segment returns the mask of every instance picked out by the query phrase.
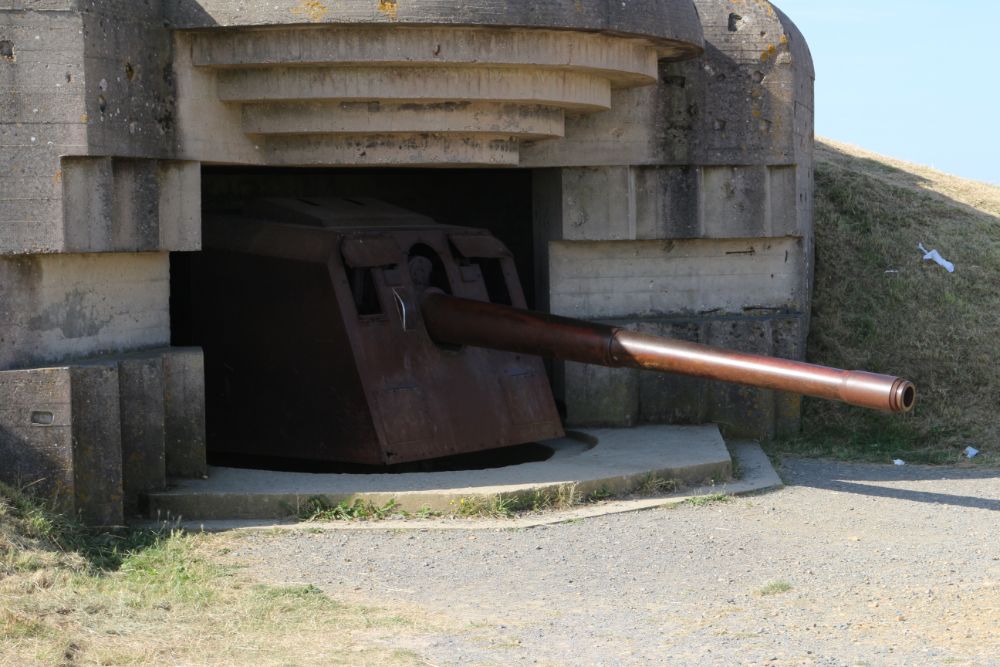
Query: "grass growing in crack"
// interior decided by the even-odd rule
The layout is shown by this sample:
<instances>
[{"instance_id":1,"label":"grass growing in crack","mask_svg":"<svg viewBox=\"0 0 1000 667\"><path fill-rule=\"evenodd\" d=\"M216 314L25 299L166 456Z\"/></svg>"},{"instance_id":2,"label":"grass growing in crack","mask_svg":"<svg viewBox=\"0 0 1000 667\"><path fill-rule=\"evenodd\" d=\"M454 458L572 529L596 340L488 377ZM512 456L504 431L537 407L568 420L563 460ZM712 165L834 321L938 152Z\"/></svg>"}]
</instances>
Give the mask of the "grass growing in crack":
<instances>
[{"instance_id":1,"label":"grass growing in crack","mask_svg":"<svg viewBox=\"0 0 1000 667\"><path fill-rule=\"evenodd\" d=\"M402 516L398 502L392 498L383 505L379 505L361 499L347 500L334 504L321 497L312 497L300 509L296 516L303 521L358 521L362 520L373 521L384 520L393 516Z\"/></svg>"},{"instance_id":2,"label":"grass growing in crack","mask_svg":"<svg viewBox=\"0 0 1000 667\"><path fill-rule=\"evenodd\" d=\"M710 494L712 495L699 496L688 499L683 503L685 504L700 507L720 503L728 503L734 500L733 496L725 494Z\"/></svg>"},{"instance_id":3,"label":"grass growing in crack","mask_svg":"<svg viewBox=\"0 0 1000 667\"><path fill-rule=\"evenodd\" d=\"M614 494L605 486L601 486L587 494L586 498L586 502L593 503L601 502L612 498Z\"/></svg>"},{"instance_id":4,"label":"grass growing in crack","mask_svg":"<svg viewBox=\"0 0 1000 667\"><path fill-rule=\"evenodd\" d=\"M69 664L245 664L263 661L268 664L375 664L393 666L425 664L414 654L395 652L383 647L394 635L417 632L417 621L376 609L338 603L312 585L272 587L255 584L224 558L238 538L222 535L194 535L176 531L103 532L92 530L23 493L0 484L0 644L0 665Z\"/></svg>"},{"instance_id":5,"label":"grass growing in crack","mask_svg":"<svg viewBox=\"0 0 1000 667\"><path fill-rule=\"evenodd\" d=\"M788 582L784 580L777 580L769 583L756 591L759 596L768 596L781 594L789 591L792 589L792 585Z\"/></svg>"},{"instance_id":6,"label":"grass growing in crack","mask_svg":"<svg viewBox=\"0 0 1000 667\"><path fill-rule=\"evenodd\" d=\"M430 508L431 507L424 505L416 512L412 513L406 512L402 512L403 516L409 518L426 519L440 517L444 515L444 512Z\"/></svg>"},{"instance_id":7,"label":"grass growing in crack","mask_svg":"<svg viewBox=\"0 0 1000 667\"><path fill-rule=\"evenodd\" d=\"M465 517L512 518L520 514L568 508L579 503L574 485L566 485L555 488L542 489L520 494L496 494L484 497L465 497L452 502L453 514Z\"/></svg>"},{"instance_id":8,"label":"grass growing in crack","mask_svg":"<svg viewBox=\"0 0 1000 667\"><path fill-rule=\"evenodd\" d=\"M681 485L678 480L666 479L654 474L650 474L645 477L637 489L636 493L643 496L651 496L675 492Z\"/></svg>"}]
</instances>

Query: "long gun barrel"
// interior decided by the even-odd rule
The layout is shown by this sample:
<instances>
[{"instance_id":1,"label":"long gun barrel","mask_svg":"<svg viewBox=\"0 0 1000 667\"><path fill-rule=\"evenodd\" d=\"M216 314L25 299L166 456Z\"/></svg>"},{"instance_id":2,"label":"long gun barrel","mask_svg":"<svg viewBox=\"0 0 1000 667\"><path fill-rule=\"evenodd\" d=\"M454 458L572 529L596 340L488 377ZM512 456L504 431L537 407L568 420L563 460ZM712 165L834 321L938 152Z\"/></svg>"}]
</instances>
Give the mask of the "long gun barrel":
<instances>
[{"instance_id":1,"label":"long gun barrel","mask_svg":"<svg viewBox=\"0 0 1000 667\"><path fill-rule=\"evenodd\" d=\"M737 352L700 344L637 333L616 327L534 312L492 303L459 298L428 290L423 296L421 308L427 333L438 343L481 347L604 366L638 368L681 374L796 393L894 413L905 413L913 408L916 393L913 383L896 377L860 371L849 371L789 360Z\"/></svg>"}]
</instances>

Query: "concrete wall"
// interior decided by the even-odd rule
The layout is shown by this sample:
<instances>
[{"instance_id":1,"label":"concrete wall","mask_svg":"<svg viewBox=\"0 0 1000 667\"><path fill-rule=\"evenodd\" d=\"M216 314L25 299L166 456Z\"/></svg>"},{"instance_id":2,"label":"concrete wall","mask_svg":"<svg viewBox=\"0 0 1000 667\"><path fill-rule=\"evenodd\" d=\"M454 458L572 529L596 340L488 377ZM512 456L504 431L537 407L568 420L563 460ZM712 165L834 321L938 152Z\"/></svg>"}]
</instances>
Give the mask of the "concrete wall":
<instances>
[{"instance_id":1,"label":"concrete wall","mask_svg":"<svg viewBox=\"0 0 1000 667\"><path fill-rule=\"evenodd\" d=\"M552 313L610 321L644 331L664 331L691 340L791 358L803 358L812 283L812 237L813 67L806 43L791 22L766 1L696 0L705 33L705 57L687 62L662 63L657 85L615 92L611 112L567 120L566 137L560 142L540 142L522 150L522 165L538 167L535 182L536 239L542 255L536 260L537 293L546 294ZM713 420L725 424L731 434L768 438L798 430L798 399L769 392L721 386L701 381L646 377L633 371L612 371L567 365L561 385L571 422L591 424Z\"/></svg>"},{"instance_id":2,"label":"concrete wall","mask_svg":"<svg viewBox=\"0 0 1000 667\"><path fill-rule=\"evenodd\" d=\"M164 27L161 3L114 0L0 0L0 480L47 492L95 524L121 524L142 490L162 487L169 444L179 442L174 458L183 458L187 447L201 448L201 470L178 464L183 474L203 474L204 468L204 410L200 375L188 367L200 360L200 351L156 350L170 342L168 251L200 248L200 163L175 159L175 87L171 33ZM100 361L92 358L108 352L118 356ZM129 356L137 350L148 358L140 361Z\"/></svg>"}]
</instances>

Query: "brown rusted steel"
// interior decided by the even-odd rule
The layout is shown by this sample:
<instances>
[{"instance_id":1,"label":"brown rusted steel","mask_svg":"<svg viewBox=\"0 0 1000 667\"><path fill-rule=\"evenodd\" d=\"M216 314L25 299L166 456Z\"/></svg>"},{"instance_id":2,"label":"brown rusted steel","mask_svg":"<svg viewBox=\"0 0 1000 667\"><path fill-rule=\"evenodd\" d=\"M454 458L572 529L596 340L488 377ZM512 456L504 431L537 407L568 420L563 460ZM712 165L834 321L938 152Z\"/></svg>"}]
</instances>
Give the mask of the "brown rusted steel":
<instances>
[{"instance_id":1,"label":"brown rusted steel","mask_svg":"<svg viewBox=\"0 0 1000 667\"><path fill-rule=\"evenodd\" d=\"M800 362L732 351L699 344L640 334L615 327L429 292L421 300L425 326L430 336L439 343L474 346L606 366L639 368L681 374L802 394L889 412L907 412L912 409L915 398L914 384L900 378L861 371L848 371Z\"/></svg>"}]
</instances>

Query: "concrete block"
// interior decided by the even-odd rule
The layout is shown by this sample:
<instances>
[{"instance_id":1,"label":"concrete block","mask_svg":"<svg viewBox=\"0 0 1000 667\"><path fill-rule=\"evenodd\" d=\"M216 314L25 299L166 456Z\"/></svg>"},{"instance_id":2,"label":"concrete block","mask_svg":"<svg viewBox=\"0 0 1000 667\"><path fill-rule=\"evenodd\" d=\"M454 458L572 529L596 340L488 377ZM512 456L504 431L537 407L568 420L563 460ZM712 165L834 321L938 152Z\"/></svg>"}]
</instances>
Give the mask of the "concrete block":
<instances>
[{"instance_id":1,"label":"concrete block","mask_svg":"<svg viewBox=\"0 0 1000 667\"><path fill-rule=\"evenodd\" d=\"M113 200L111 237L108 242L108 249L116 251L153 251L159 249L159 205L160 195L157 163L151 160L117 159L112 162L113 184Z\"/></svg>"},{"instance_id":2,"label":"concrete block","mask_svg":"<svg viewBox=\"0 0 1000 667\"><path fill-rule=\"evenodd\" d=\"M55 500L68 511L79 513L83 520L96 525L121 525L123 521L121 463L121 440L119 424L117 367L112 363L82 366L9 371L0 372L0 459L5 463L0 468L0 480Z\"/></svg>"},{"instance_id":3,"label":"concrete block","mask_svg":"<svg viewBox=\"0 0 1000 667\"><path fill-rule=\"evenodd\" d=\"M158 172L159 200L158 205L159 236L158 249L166 251L196 251L201 249L201 163L186 161L158 161Z\"/></svg>"},{"instance_id":4,"label":"concrete block","mask_svg":"<svg viewBox=\"0 0 1000 667\"><path fill-rule=\"evenodd\" d=\"M565 366L565 401L567 412L567 426L631 426L636 423L639 410L639 394L638 371L631 369L617 369L567 362Z\"/></svg>"},{"instance_id":5,"label":"concrete block","mask_svg":"<svg viewBox=\"0 0 1000 667\"><path fill-rule=\"evenodd\" d=\"M41 255L26 257L0 257L0 337L4 342L0 349L0 369L26 368L104 353L162 346L169 344L169 259L166 253Z\"/></svg>"},{"instance_id":6,"label":"concrete block","mask_svg":"<svg viewBox=\"0 0 1000 667\"><path fill-rule=\"evenodd\" d=\"M62 194L63 216L63 247L69 251L92 252L111 249L112 230L114 211L114 175L111 158L63 157L61 167L63 190Z\"/></svg>"},{"instance_id":7,"label":"concrete block","mask_svg":"<svg viewBox=\"0 0 1000 667\"><path fill-rule=\"evenodd\" d=\"M559 241L550 243L550 305L553 313L573 317L607 319L720 312L739 313L746 307L797 310L804 282L804 246L799 238L772 239L605 242L579 242Z\"/></svg>"},{"instance_id":8,"label":"concrete block","mask_svg":"<svg viewBox=\"0 0 1000 667\"><path fill-rule=\"evenodd\" d=\"M772 354L777 357L796 360L804 360L806 352L806 338L808 327L808 316L799 315L772 319L771 323L772 341ZM801 409L802 399L801 395L782 392L774 392L775 425L774 432L776 437L793 436L801 431Z\"/></svg>"},{"instance_id":9,"label":"concrete block","mask_svg":"<svg viewBox=\"0 0 1000 667\"><path fill-rule=\"evenodd\" d=\"M701 171L694 167L634 167L635 183L636 238L642 240L665 239L688 239L706 236L701 224Z\"/></svg>"},{"instance_id":10,"label":"concrete block","mask_svg":"<svg viewBox=\"0 0 1000 667\"><path fill-rule=\"evenodd\" d=\"M587 169L563 169L561 188L562 200L562 239L578 241L591 240L632 240L636 238L635 197L635 183L631 170L627 167L606 167Z\"/></svg>"},{"instance_id":11,"label":"concrete block","mask_svg":"<svg viewBox=\"0 0 1000 667\"><path fill-rule=\"evenodd\" d=\"M166 470L168 477L197 478L207 475L205 414L204 354L200 348L172 348L164 353L163 362L166 456Z\"/></svg>"},{"instance_id":12,"label":"concrete block","mask_svg":"<svg viewBox=\"0 0 1000 667\"><path fill-rule=\"evenodd\" d=\"M811 219L798 203L800 193L805 194L799 185L797 176L800 170L794 165L772 166L767 169L767 201L768 224L766 230L768 236L803 236L811 234Z\"/></svg>"},{"instance_id":13,"label":"concrete block","mask_svg":"<svg viewBox=\"0 0 1000 667\"><path fill-rule=\"evenodd\" d=\"M706 236L717 238L748 238L769 236L767 170L763 165L744 167L707 167L703 169L702 186L700 194L701 204L702 226Z\"/></svg>"},{"instance_id":14,"label":"concrete block","mask_svg":"<svg viewBox=\"0 0 1000 667\"><path fill-rule=\"evenodd\" d=\"M25 488L44 497L56 499L62 506L71 511L75 509L75 492L72 420L71 381L69 368L48 368L31 370L0 372L0 462L0 480L17 488Z\"/></svg>"},{"instance_id":15,"label":"concrete block","mask_svg":"<svg viewBox=\"0 0 1000 667\"><path fill-rule=\"evenodd\" d=\"M706 422L708 415L708 388L705 380L674 374L638 371L639 419L646 423L699 424ZM652 335L693 342L702 342L704 325L700 322L645 321L633 323L622 323L625 328Z\"/></svg>"},{"instance_id":16,"label":"concrete block","mask_svg":"<svg viewBox=\"0 0 1000 667\"><path fill-rule=\"evenodd\" d=\"M62 161L62 215L64 230L63 250L70 252L153 252L162 250L177 251L200 249L200 164L195 162L83 157L64 157Z\"/></svg>"},{"instance_id":17,"label":"concrete block","mask_svg":"<svg viewBox=\"0 0 1000 667\"><path fill-rule=\"evenodd\" d=\"M124 524L124 494L122 478L122 455L119 381L117 364L110 362L96 363L71 367L73 430L73 466L76 507L83 520L90 524L107 526Z\"/></svg>"},{"instance_id":18,"label":"concrete block","mask_svg":"<svg viewBox=\"0 0 1000 667\"><path fill-rule=\"evenodd\" d=\"M146 493L166 489L165 444L165 405L162 350L149 353L125 357L118 362L119 371L122 456L122 473L126 516L133 516L143 511L140 500Z\"/></svg>"},{"instance_id":19,"label":"concrete block","mask_svg":"<svg viewBox=\"0 0 1000 667\"><path fill-rule=\"evenodd\" d=\"M769 440L774 437L775 409L773 391L721 382L712 382L708 385L707 402L709 419L720 426L727 437ZM772 350L770 321L755 319L709 321L705 335L707 344L754 354L770 355Z\"/></svg>"}]
</instances>

